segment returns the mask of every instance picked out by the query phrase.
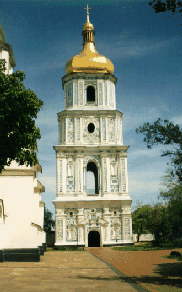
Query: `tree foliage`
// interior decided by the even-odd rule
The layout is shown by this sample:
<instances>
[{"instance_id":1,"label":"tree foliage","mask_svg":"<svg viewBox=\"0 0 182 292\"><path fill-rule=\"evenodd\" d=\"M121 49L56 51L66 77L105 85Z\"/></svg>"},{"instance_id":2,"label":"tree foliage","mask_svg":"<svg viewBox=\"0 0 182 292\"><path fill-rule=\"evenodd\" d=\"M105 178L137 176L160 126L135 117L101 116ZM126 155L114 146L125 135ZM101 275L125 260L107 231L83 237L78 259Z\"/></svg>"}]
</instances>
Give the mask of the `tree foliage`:
<instances>
[{"instance_id":1,"label":"tree foliage","mask_svg":"<svg viewBox=\"0 0 182 292\"><path fill-rule=\"evenodd\" d=\"M138 205L138 206L134 212L132 214L132 222L133 232L137 234L137 242L139 242L140 235L148 232L148 228L147 230L149 224L148 219L149 221L149 214L151 211L151 207L148 205L144 205L142 206Z\"/></svg>"},{"instance_id":2,"label":"tree foliage","mask_svg":"<svg viewBox=\"0 0 182 292\"><path fill-rule=\"evenodd\" d=\"M173 198L172 197L166 205L159 203L152 205L146 205L140 206L132 213L133 227L133 232L138 234L137 242L141 234L150 233L154 235L154 244L159 245L168 242L174 245L179 245L182 237L182 192L180 196Z\"/></svg>"},{"instance_id":3,"label":"tree foliage","mask_svg":"<svg viewBox=\"0 0 182 292\"><path fill-rule=\"evenodd\" d=\"M178 13L176 12L182 13L182 1L174 0L168 0L164 1L158 0L152 0L154 1L150 1L149 4L155 11L157 13L163 12L170 11L173 13Z\"/></svg>"},{"instance_id":4,"label":"tree foliage","mask_svg":"<svg viewBox=\"0 0 182 292\"><path fill-rule=\"evenodd\" d=\"M180 196L178 192L178 196L174 198L171 198L169 202L167 207L168 217L168 223L169 221L168 228L168 240L174 244L179 244L180 241L182 237L182 189L178 191L180 192Z\"/></svg>"},{"instance_id":5,"label":"tree foliage","mask_svg":"<svg viewBox=\"0 0 182 292\"><path fill-rule=\"evenodd\" d=\"M154 236L156 245L157 244L159 244L167 240L167 234L169 226L168 224L169 222L168 218L168 214L166 206L161 204L155 204L155 205L151 207L151 211L149 215L148 221L148 225L147 227L150 233L152 233Z\"/></svg>"},{"instance_id":6,"label":"tree foliage","mask_svg":"<svg viewBox=\"0 0 182 292\"><path fill-rule=\"evenodd\" d=\"M144 125L143 126L136 129L136 133L143 133L145 137L144 138L144 142L146 142L148 148L152 148L154 144L155 145L161 144L170 146L170 148L163 152L161 156L170 156L172 165L174 168L174 172L172 169L171 173L173 176L177 176L180 182L182 182L182 131L179 126L180 125L175 125L167 120L162 121L160 118L157 121L152 124L148 123L144 123ZM173 148L171 146L172 144Z\"/></svg>"},{"instance_id":7,"label":"tree foliage","mask_svg":"<svg viewBox=\"0 0 182 292\"><path fill-rule=\"evenodd\" d=\"M36 153L37 141L41 137L39 128L36 127L35 122L38 112L43 105L43 102L39 99L37 97L35 93L29 89L25 89L23 82L25 78L25 74L21 71L17 71L10 75L5 75L5 61L0 60L0 142L0 173L5 165L9 165L13 159L21 165L25 164L28 165L35 165L38 161Z\"/></svg>"},{"instance_id":8,"label":"tree foliage","mask_svg":"<svg viewBox=\"0 0 182 292\"><path fill-rule=\"evenodd\" d=\"M53 220L52 216L53 218L53 216L52 212L45 207L44 210L44 231L46 232L50 232L52 229L53 228L55 227L55 220Z\"/></svg>"}]
</instances>

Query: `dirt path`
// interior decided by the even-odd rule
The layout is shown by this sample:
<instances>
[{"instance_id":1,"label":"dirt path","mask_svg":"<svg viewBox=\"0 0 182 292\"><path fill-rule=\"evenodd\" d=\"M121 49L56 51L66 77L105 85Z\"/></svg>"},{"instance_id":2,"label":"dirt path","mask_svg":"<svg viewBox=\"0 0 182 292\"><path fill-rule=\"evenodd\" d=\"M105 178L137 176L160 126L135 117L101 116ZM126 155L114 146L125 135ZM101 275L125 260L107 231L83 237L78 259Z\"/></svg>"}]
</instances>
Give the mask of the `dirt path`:
<instances>
[{"instance_id":1,"label":"dirt path","mask_svg":"<svg viewBox=\"0 0 182 292\"><path fill-rule=\"evenodd\" d=\"M113 266L124 274L128 276L133 280L142 285L142 287L150 291L163 291L167 292L172 291L176 292L178 291L182 291L182 262L177 261L172 259L163 258L163 256L168 255L172 250L148 251L119 251L104 247L105 248L88 248L88 251L94 254L100 258L113 265Z\"/></svg>"}]
</instances>

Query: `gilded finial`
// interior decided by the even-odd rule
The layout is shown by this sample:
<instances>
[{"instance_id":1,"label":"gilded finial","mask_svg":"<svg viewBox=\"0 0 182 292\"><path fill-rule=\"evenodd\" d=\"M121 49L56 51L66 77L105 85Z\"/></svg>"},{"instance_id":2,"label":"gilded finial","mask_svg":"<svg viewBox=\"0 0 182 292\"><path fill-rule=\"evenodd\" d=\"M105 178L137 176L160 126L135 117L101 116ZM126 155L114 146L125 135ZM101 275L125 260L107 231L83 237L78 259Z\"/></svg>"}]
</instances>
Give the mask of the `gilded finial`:
<instances>
[{"instance_id":1,"label":"gilded finial","mask_svg":"<svg viewBox=\"0 0 182 292\"><path fill-rule=\"evenodd\" d=\"M87 8L83 8L87 10L87 22L89 22L89 9L92 9L88 7L88 3L87 5Z\"/></svg>"}]
</instances>

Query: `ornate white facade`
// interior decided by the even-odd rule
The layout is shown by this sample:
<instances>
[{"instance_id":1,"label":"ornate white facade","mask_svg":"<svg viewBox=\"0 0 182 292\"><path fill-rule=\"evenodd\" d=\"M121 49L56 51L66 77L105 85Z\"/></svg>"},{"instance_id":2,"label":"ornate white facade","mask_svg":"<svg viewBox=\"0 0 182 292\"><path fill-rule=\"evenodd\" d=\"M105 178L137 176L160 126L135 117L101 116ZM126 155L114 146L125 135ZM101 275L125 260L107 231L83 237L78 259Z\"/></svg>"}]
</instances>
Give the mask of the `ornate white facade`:
<instances>
[{"instance_id":1,"label":"ornate white facade","mask_svg":"<svg viewBox=\"0 0 182 292\"><path fill-rule=\"evenodd\" d=\"M108 62L105 57L99 55L95 50L93 38L94 34L93 26L89 21L87 15L87 22L84 26L83 32L84 40L84 47L80 57L86 51L86 56L83 64L78 68L74 58L79 58L79 55L68 61L66 65L66 72L69 72L62 78L63 87L65 94L65 108L63 112L58 113L59 133L59 144L55 146L57 166L57 196L54 201L56 212L56 240L55 245L59 246L64 245L95 246L120 245L132 242L131 199L128 194L127 155L128 146L123 146L122 127L122 113L116 110L116 106L115 87L117 79L113 74L114 68L111 62L107 66ZM91 191L87 186L87 171L94 172L95 184ZM93 62L92 66L88 65L92 57ZM106 59L104 66L101 57Z\"/></svg>"}]
</instances>

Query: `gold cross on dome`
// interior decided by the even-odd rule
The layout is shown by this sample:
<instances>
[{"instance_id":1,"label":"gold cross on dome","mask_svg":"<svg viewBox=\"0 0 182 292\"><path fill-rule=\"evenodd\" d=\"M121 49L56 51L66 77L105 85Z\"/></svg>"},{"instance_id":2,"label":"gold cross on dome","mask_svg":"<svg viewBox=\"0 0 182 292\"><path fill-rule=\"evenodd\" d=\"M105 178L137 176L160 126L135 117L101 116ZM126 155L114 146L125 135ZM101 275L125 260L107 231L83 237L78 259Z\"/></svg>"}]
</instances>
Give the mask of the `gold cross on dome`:
<instances>
[{"instance_id":1,"label":"gold cross on dome","mask_svg":"<svg viewBox=\"0 0 182 292\"><path fill-rule=\"evenodd\" d=\"M87 15L89 15L89 9L92 9L88 7L88 5L87 3L87 8L83 8L86 9L87 9Z\"/></svg>"}]
</instances>

